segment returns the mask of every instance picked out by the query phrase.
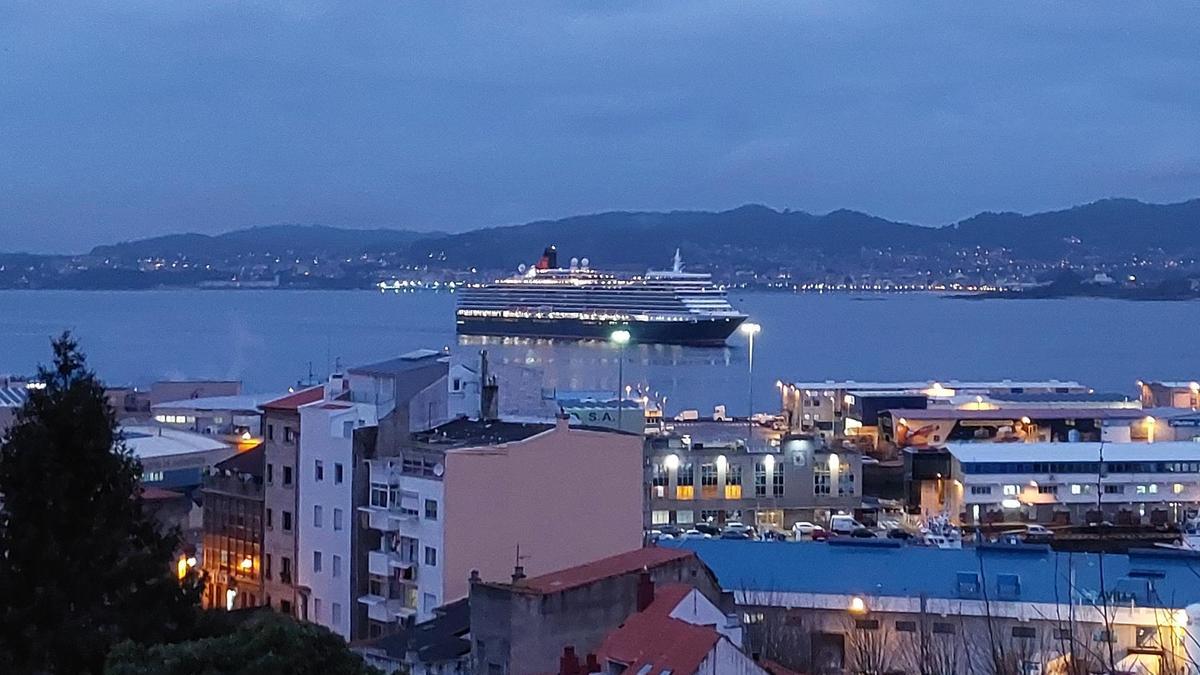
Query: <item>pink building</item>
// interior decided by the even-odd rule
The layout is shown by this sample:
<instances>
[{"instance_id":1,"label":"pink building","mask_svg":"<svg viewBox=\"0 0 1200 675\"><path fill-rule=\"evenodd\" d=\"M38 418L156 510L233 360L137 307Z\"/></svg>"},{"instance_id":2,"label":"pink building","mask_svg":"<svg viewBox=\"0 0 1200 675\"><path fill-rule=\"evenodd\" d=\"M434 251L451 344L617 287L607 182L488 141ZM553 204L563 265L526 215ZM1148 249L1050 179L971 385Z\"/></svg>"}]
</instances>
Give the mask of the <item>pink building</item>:
<instances>
[{"instance_id":1,"label":"pink building","mask_svg":"<svg viewBox=\"0 0 1200 675\"><path fill-rule=\"evenodd\" d=\"M387 633L389 624L412 617L420 621L430 618L437 607L467 596L473 570L485 581L509 581L518 563L532 576L558 570L641 547L642 537L642 437L634 434L569 427L565 419L555 424L534 424L487 420L458 419L418 435L398 456L370 459L370 505L360 508L368 529L378 531L379 548L368 552L367 593L358 599L366 608L370 636Z\"/></svg>"}]
</instances>

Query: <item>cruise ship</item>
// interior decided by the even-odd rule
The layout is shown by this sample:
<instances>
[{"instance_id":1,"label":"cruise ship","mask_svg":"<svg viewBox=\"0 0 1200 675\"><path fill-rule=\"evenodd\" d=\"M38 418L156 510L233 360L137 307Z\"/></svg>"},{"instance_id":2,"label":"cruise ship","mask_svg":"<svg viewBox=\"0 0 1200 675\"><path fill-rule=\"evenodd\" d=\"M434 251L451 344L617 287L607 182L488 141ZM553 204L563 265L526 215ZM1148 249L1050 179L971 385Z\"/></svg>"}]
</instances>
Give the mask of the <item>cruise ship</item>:
<instances>
[{"instance_id":1,"label":"cruise ship","mask_svg":"<svg viewBox=\"0 0 1200 675\"><path fill-rule=\"evenodd\" d=\"M677 249L671 271L650 271L641 276L620 276L591 269L587 259L572 259L567 268L559 268L555 246L547 247L537 264L527 269L522 265L515 276L487 284L459 288L455 322L458 334L577 339L607 339L616 329L627 329L635 342L719 347L747 317L731 306L723 289L713 285L710 274L685 272Z\"/></svg>"}]
</instances>

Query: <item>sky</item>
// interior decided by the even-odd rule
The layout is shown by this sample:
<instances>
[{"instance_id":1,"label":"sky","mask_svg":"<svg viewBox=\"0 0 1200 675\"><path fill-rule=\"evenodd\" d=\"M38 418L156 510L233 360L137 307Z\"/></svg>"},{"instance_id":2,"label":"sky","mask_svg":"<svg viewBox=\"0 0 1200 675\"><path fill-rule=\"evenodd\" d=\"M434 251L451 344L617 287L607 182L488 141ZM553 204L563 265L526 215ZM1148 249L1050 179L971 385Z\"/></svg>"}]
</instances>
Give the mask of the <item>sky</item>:
<instances>
[{"instance_id":1,"label":"sky","mask_svg":"<svg viewBox=\"0 0 1200 675\"><path fill-rule=\"evenodd\" d=\"M920 224L943 225L984 210L1046 211L1116 195L1166 203L1200 196L1200 6L1194 3L730 2L555 2L483 3L386 1L207 2L6 0L0 4L0 251L82 252L96 244L183 231L214 233L258 224L297 223L452 231L608 210L728 209L750 202L819 213L846 207Z\"/></svg>"}]
</instances>

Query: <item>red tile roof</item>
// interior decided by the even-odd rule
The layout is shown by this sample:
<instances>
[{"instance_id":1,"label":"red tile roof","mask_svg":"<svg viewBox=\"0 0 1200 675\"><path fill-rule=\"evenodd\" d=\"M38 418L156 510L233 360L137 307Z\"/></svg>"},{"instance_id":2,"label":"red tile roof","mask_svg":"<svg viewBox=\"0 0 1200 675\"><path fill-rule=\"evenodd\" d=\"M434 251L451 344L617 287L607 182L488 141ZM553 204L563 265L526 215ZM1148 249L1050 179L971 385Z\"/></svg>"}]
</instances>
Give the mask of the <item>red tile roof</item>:
<instances>
[{"instance_id":1,"label":"red tile roof","mask_svg":"<svg viewBox=\"0 0 1200 675\"><path fill-rule=\"evenodd\" d=\"M142 487L141 494L142 499L147 501L164 500L168 500L178 498L183 496L181 492L176 492L153 486Z\"/></svg>"},{"instance_id":2,"label":"red tile roof","mask_svg":"<svg viewBox=\"0 0 1200 675\"><path fill-rule=\"evenodd\" d=\"M695 587L685 584L676 583L656 587L653 600L643 613L665 616L669 616L684 600Z\"/></svg>"},{"instance_id":3,"label":"red tile roof","mask_svg":"<svg viewBox=\"0 0 1200 675\"><path fill-rule=\"evenodd\" d=\"M324 395L324 385L317 385L262 404L261 403L260 408L274 410L295 410L300 406L315 402L322 399Z\"/></svg>"},{"instance_id":4,"label":"red tile roof","mask_svg":"<svg viewBox=\"0 0 1200 675\"><path fill-rule=\"evenodd\" d=\"M653 568L675 561L693 557L694 553L690 550L653 547L647 547L605 558L582 565L527 579L521 584L520 588L540 593L554 593L613 577L634 573L644 568Z\"/></svg>"},{"instance_id":5,"label":"red tile roof","mask_svg":"<svg viewBox=\"0 0 1200 675\"><path fill-rule=\"evenodd\" d=\"M636 673L647 666L652 666L649 672L657 673L669 671L675 675L687 675L695 673L722 637L711 626L698 626L660 614L644 612L629 617L626 622L607 636L597 651L597 657L603 665L612 660L626 666L625 672Z\"/></svg>"}]
</instances>

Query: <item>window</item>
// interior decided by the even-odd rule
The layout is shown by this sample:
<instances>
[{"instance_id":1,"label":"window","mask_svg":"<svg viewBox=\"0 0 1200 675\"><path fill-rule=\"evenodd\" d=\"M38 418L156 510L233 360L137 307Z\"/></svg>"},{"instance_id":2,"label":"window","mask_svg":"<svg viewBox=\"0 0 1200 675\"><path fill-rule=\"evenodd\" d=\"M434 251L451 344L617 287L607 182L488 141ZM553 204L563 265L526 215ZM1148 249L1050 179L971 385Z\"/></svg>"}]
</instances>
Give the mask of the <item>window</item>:
<instances>
[{"instance_id":1,"label":"window","mask_svg":"<svg viewBox=\"0 0 1200 675\"><path fill-rule=\"evenodd\" d=\"M335 471L334 480L335 484L342 484L344 477L344 468L342 463L335 463L334 467Z\"/></svg>"},{"instance_id":2,"label":"window","mask_svg":"<svg viewBox=\"0 0 1200 675\"><path fill-rule=\"evenodd\" d=\"M313 526L316 528L321 528L323 519L323 509L321 505L314 505L313 514Z\"/></svg>"},{"instance_id":3,"label":"window","mask_svg":"<svg viewBox=\"0 0 1200 675\"><path fill-rule=\"evenodd\" d=\"M1093 485L1089 484L1071 484L1070 489L1072 495L1088 495L1093 493Z\"/></svg>"},{"instance_id":4,"label":"window","mask_svg":"<svg viewBox=\"0 0 1200 675\"><path fill-rule=\"evenodd\" d=\"M813 464L814 480L813 495L832 495L832 475L827 461L818 461ZM756 482L757 480L757 467L756 465Z\"/></svg>"},{"instance_id":5,"label":"window","mask_svg":"<svg viewBox=\"0 0 1200 675\"><path fill-rule=\"evenodd\" d=\"M1002 494L1005 496L1014 496L1019 495L1020 491L1020 486L1016 485L1008 484L1002 486Z\"/></svg>"},{"instance_id":6,"label":"window","mask_svg":"<svg viewBox=\"0 0 1200 675\"><path fill-rule=\"evenodd\" d=\"M274 440L274 424L267 424L267 440Z\"/></svg>"},{"instance_id":7,"label":"window","mask_svg":"<svg viewBox=\"0 0 1200 675\"><path fill-rule=\"evenodd\" d=\"M387 485L383 483L378 483L372 482L370 488L370 506L380 508L387 508L389 491Z\"/></svg>"},{"instance_id":8,"label":"window","mask_svg":"<svg viewBox=\"0 0 1200 675\"><path fill-rule=\"evenodd\" d=\"M341 563L342 561L341 556L335 554L332 557L332 577L337 578L341 576Z\"/></svg>"},{"instance_id":9,"label":"window","mask_svg":"<svg viewBox=\"0 0 1200 675\"><path fill-rule=\"evenodd\" d=\"M689 462L680 465L677 471L677 478L676 499L689 500L694 498L694 465Z\"/></svg>"},{"instance_id":10,"label":"window","mask_svg":"<svg viewBox=\"0 0 1200 675\"><path fill-rule=\"evenodd\" d=\"M281 522L283 531L292 531L292 513L288 511L281 511Z\"/></svg>"},{"instance_id":11,"label":"window","mask_svg":"<svg viewBox=\"0 0 1200 675\"><path fill-rule=\"evenodd\" d=\"M291 466L286 466L286 464L283 468L283 486L291 486L293 483L293 471Z\"/></svg>"},{"instance_id":12,"label":"window","mask_svg":"<svg viewBox=\"0 0 1200 675\"><path fill-rule=\"evenodd\" d=\"M269 463L266 466L266 480L268 484L273 483L273 464Z\"/></svg>"},{"instance_id":13,"label":"window","mask_svg":"<svg viewBox=\"0 0 1200 675\"><path fill-rule=\"evenodd\" d=\"M159 482L164 480L164 471L151 471L149 472L144 472L142 478L143 482Z\"/></svg>"},{"instance_id":14,"label":"window","mask_svg":"<svg viewBox=\"0 0 1200 675\"><path fill-rule=\"evenodd\" d=\"M1116 639L1115 636L1111 630L1100 628L1102 629L1095 629L1092 634L1092 641L1100 643L1115 643Z\"/></svg>"},{"instance_id":15,"label":"window","mask_svg":"<svg viewBox=\"0 0 1200 675\"><path fill-rule=\"evenodd\" d=\"M269 580L272 579L272 554L268 553L265 555L265 559L264 574L265 578Z\"/></svg>"},{"instance_id":16,"label":"window","mask_svg":"<svg viewBox=\"0 0 1200 675\"><path fill-rule=\"evenodd\" d=\"M335 602L331 604L331 620L333 624L341 624L341 605Z\"/></svg>"},{"instance_id":17,"label":"window","mask_svg":"<svg viewBox=\"0 0 1200 675\"><path fill-rule=\"evenodd\" d=\"M400 536L399 552L402 562L407 563L417 563L418 540L410 537Z\"/></svg>"},{"instance_id":18,"label":"window","mask_svg":"<svg viewBox=\"0 0 1200 675\"><path fill-rule=\"evenodd\" d=\"M322 555L321 551L313 551L313 557L312 570L315 574L321 572L322 568Z\"/></svg>"},{"instance_id":19,"label":"window","mask_svg":"<svg viewBox=\"0 0 1200 675\"><path fill-rule=\"evenodd\" d=\"M896 621L895 628L897 632L916 632L917 626L915 621Z\"/></svg>"},{"instance_id":20,"label":"window","mask_svg":"<svg viewBox=\"0 0 1200 675\"><path fill-rule=\"evenodd\" d=\"M1021 587L1019 575L1006 573L997 574L997 595L999 599L1006 600L1017 600L1020 596L1020 591Z\"/></svg>"},{"instance_id":21,"label":"window","mask_svg":"<svg viewBox=\"0 0 1200 675\"><path fill-rule=\"evenodd\" d=\"M273 509L269 508L265 509L266 523L266 527L269 529L273 529Z\"/></svg>"},{"instance_id":22,"label":"window","mask_svg":"<svg viewBox=\"0 0 1200 675\"><path fill-rule=\"evenodd\" d=\"M370 575L368 582L368 594L376 596L386 596L386 578L378 575Z\"/></svg>"},{"instance_id":23,"label":"window","mask_svg":"<svg viewBox=\"0 0 1200 675\"><path fill-rule=\"evenodd\" d=\"M782 465L777 464L772 476L772 497L784 497L784 473L782 469Z\"/></svg>"},{"instance_id":24,"label":"window","mask_svg":"<svg viewBox=\"0 0 1200 675\"><path fill-rule=\"evenodd\" d=\"M452 379L452 391L456 392L460 391L462 382L460 377L456 377Z\"/></svg>"},{"instance_id":25,"label":"window","mask_svg":"<svg viewBox=\"0 0 1200 675\"><path fill-rule=\"evenodd\" d=\"M933 634L956 634L955 626L953 623L943 622L934 622L932 629Z\"/></svg>"},{"instance_id":26,"label":"window","mask_svg":"<svg viewBox=\"0 0 1200 675\"><path fill-rule=\"evenodd\" d=\"M1039 494L1056 495L1058 491L1058 485L1039 485L1037 489Z\"/></svg>"},{"instance_id":27,"label":"window","mask_svg":"<svg viewBox=\"0 0 1200 675\"><path fill-rule=\"evenodd\" d=\"M335 531L339 531L343 529L343 513L342 509L338 508L334 508L333 513L333 528Z\"/></svg>"},{"instance_id":28,"label":"window","mask_svg":"<svg viewBox=\"0 0 1200 675\"><path fill-rule=\"evenodd\" d=\"M855 629L862 630L872 630L870 631L878 630L880 623L878 619L859 619L855 620Z\"/></svg>"},{"instance_id":29,"label":"window","mask_svg":"<svg viewBox=\"0 0 1200 675\"><path fill-rule=\"evenodd\" d=\"M423 593L423 609L425 613L432 613L437 606L437 602L436 595L429 593Z\"/></svg>"},{"instance_id":30,"label":"window","mask_svg":"<svg viewBox=\"0 0 1200 675\"><path fill-rule=\"evenodd\" d=\"M426 499L424 502L424 506L425 518L429 520L438 520L438 501L431 499Z\"/></svg>"},{"instance_id":31,"label":"window","mask_svg":"<svg viewBox=\"0 0 1200 675\"><path fill-rule=\"evenodd\" d=\"M319 482L323 481L324 475L323 464L322 460L315 460L314 465L314 480Z\"/></svg>"},{"instance_id":32,"label":"window","mask_svg":"<svg viewBox=\"0 0 1200 675\"><path fill-rule=\"evenodd\" d=\"M284 439L285 443L291 444L296 442L298 434L289 426L284 426Z\"/></svg>"},{"instance_id":33,"label":"window","mask_svg":"<svg viewBox=\"0 0 1200 675\"><path fill-rule=\"evenodd\" d=\"M742 499L742 466L739 464L727 464L725 478L725 499Z\"/></svg>"},{"instance_id":34,"label":"window","mask_svg":"<svg viewBox=\"0 0 1200 675\"><path fill-rule=\"evenodd\" d=\"M424 549L424 561L426 566L437 566L437 551L434 547L426 546Z\"/></svg>"},{"instance_id":35,"label":"window","mask_svg":"<svg viewBox=\"0 0 1200 675\"><path fill-rule=\"evenodd\" d=\"M319 621L321 616L322 603L320 598L313 598L313 621Z\"/></svg>"},{"instance_id":36,"label":"window","mask_svg":"<svg viewBox=\"0 0 1200 675\"><path fill-rule=\"evenodd\" d=\"M972 485L969 492L973 495L990 495L992 492L992 486L982 486Z\"/></svg>"},{"instance_id":37,"label":"window","mask_svg":"<svg viewBox=\"0 0 1200 675\"><path fill-rule=\"evenodd\" d=\"M1104 485L1103 490L1104 494L1123 494L1125 485Z\"/></svg>"},{"instance_id":38,"label":"window","mask_svg":"<svg viewBox=\"0 0 1200 675\"><path fill-rule=\"evenodd\" d=\"M701 477L702 499L713 499L717 498L718 475L716 465L712 463L705 463L701 465Z\"/></svg>"},{"instance_id":39,"label":"window","mask_svg":"<svg viewBox=\"0 0 1200 675\"><path fill-rule=\"evenodd\" d=\"M979 575L975 572L958 572L956 576L957 580L957 588L958 596L964 598L973 598L978 596L980 592Z\"/></svg>"},{"instance_id":40,"label":"window","mask_svg":"<svg viewBox=\"0 0 1200 675\"><path fill-rule=\"evenodd\" d=\"M664 498L669 482L669 472L662 462L657 461L653 461L651 465L651 475L652 497L657 498Z\"/></svg>"},{"instance_id":41,"label":"window","mask_svg":"<svg viewBox=\"0 0 1200 675\"><path fill-rule=\"evenodd\" d=\"M1036 628L1028 626L1013 626L1011 629L1011 634L1013 638L1032 639L1036 639L1037 635Z\"/></svg>"},{"instance_id":42,"label":"window","mask_svg":"<svg viewBox=\"0 0 1200 675\"><path fill-rule=\"evenodd\" d=\"M724 510L720 509L706 509L700 511L700 518L702 522L709 523L715 522L724 514Z\"/></svg>"},{"instance_id":43,"label":"window","mask_svg":"<svg viewBox=\"0 0 1200 675\"><path fill-rule=\"evenodd\" d=\"M1066 640L1068 641L1073 639L1072 633L1069 628L1055 628L1053 631L1053 640L1060 641Z\"/></svg>"},{"instance_id":44,"label":"window","mask_svg":"<svg viewBox=\"0 0 1200 675\"><path fill-rule=\"evenodd\" d=\"M754 465L754 491L755 497L765 497L767 494L767 490L766 467L764 463L757 461Z\"/></svg>"},{"instance_id":45,"label":"window","mask_svg":"<svg viewBox=\"0 0 1200 675\"><path fill-rule=\"evenodd\" d=\"M661 525L670 523L670 511L666 510L653 510L651 516L652 525Z\"/></svg>"},{"instance_id":46,"label":"window","mask_svg":"<svg viewBox=\"0 0 1200 675\"><path fill-rule=\"evenodd\" d=\"M686 524L694 524L694 511L688 510L678 510L676 513L676 523L681 525Z\"/></svg>"},{"instance_id":47,"label":"window","mask_svg":"<svg viewBox=\"0 0 1200 675\"><path fill-rule=\"evenodd\" d=\"M748 612L743 614L743 624L750 625L759 624L763 622L765 618L764 612L756 612L750 613Z\"/></svg>"}]
</instances>

